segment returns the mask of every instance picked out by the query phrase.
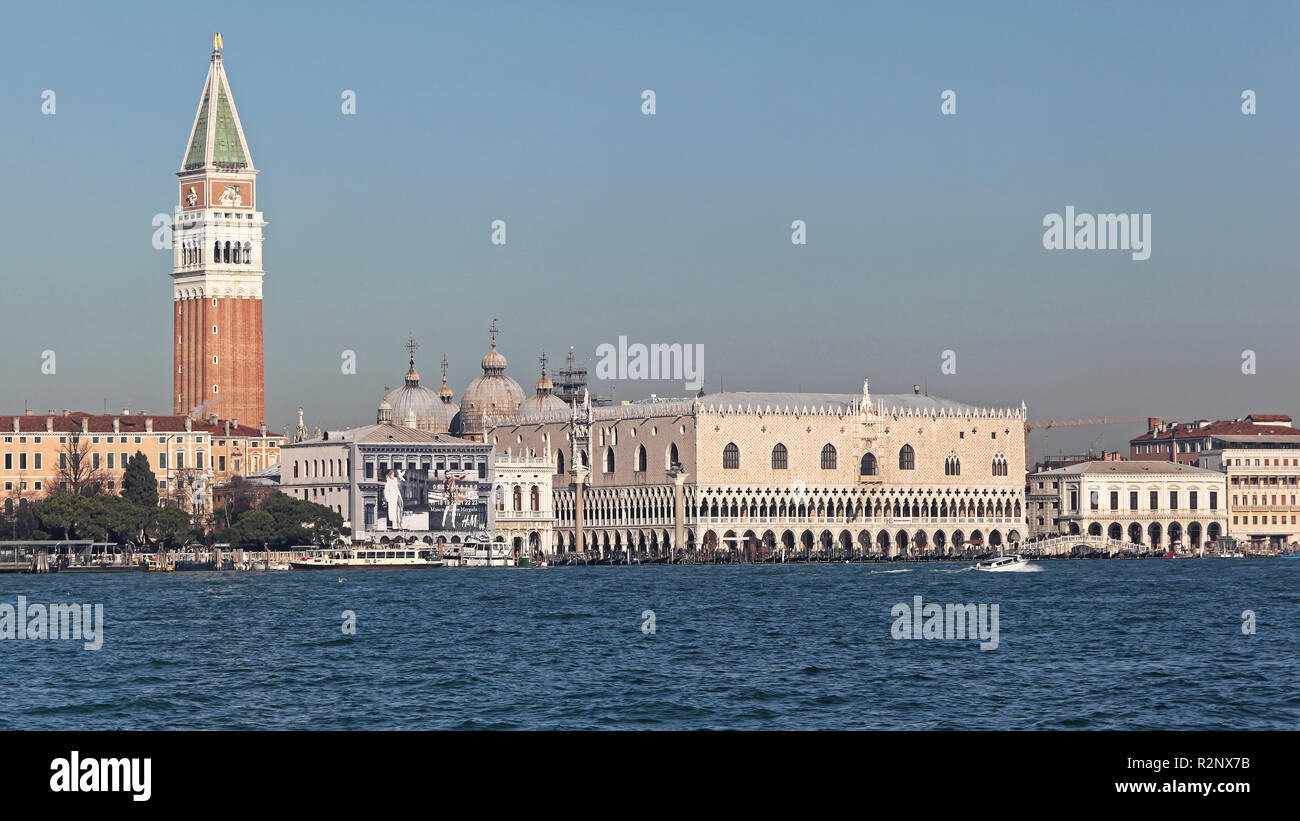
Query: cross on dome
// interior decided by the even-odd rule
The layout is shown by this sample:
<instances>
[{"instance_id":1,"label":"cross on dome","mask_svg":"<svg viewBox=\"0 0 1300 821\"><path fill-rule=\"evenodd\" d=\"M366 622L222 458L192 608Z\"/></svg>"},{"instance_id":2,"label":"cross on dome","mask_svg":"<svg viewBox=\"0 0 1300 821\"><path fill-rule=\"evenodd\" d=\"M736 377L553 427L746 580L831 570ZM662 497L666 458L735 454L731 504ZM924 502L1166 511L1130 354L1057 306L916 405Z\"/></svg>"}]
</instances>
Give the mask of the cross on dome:
<instances>
[{"instance_id":1,"label":"cross on dome","mask_svg":"<svg viewBox=\"0 0 1300 821\"><path fill-rule=\"evenodd\" d=\"M409 355L409 369L405 380L408 387L417 387L419 383L419 375L414 366L414 353L420 347L412 335L404 346L407 350Z\"/></svg>"}]
</instances>

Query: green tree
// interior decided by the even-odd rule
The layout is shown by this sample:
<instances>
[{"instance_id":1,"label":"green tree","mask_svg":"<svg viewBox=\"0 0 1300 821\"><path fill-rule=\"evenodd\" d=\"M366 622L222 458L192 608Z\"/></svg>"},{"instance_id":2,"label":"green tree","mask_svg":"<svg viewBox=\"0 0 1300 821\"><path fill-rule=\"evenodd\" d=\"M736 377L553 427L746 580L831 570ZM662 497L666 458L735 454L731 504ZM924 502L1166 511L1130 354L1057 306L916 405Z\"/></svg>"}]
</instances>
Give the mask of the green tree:
<instances>
[{"instance_id":1,"label":"green tree","mask_svg":"<svg viewBox=\"0 0 1300 821\"><path fill-rule=\"evenodd\" d=\"M142 507L121 496L105 496L98 499L98 507L95 512L94 523L103 529L112 540L121 543L138 543L141 539L141 532L152 513L152 508Z\"/></svg>"},{"instance_id":2,"label":"green tree","mask_svg":"<svg viewBox=\"0 0 1300 821\"><path fill-rule=\"evenodd\" d=\"M325 506L281 494L267 501L261 511L271 514L276 523L276 541L285 546L309 543L328 545L339 537L343 524L343 518L340 514Z\"/></svg>"},{"instance_id":3,"label":"green tree","mask_svg":"<svg viewBox=\"0 0 1300 821\"><path fill-rule=\"evenodd\" d=\"M240 534L240 543L254 543L264 548L271 541L276 537L277 525L275 518L269 513L261 510L252 510L241 516L234 529Z\"/></svg>"},{"instance_id":4,"label":"green tree","mask_svg":"<svg viewBox=\"0 0 1300 821\"><path fill-rule=\"evenodd\" d=\"M255 486L242 476L234 476L221 496L221 505L217 515L219 522L229 527L248 511L257 508L259 501Z\"/></svg>"},{"instance_id":5,"label":"green tree","mask_svg":"<svg viewBox=\"0 0 1300 821\"><path fill-rule=\"evenodd\" d=\"M190 529L190 515L184 511L170 507L160 507L152 509L147 530L149 534L165 546L178 540L183 539Z\"/></svg>"},{"instance_id":6,"label":"green tree","mask_svg":"<svg viewBox=\"0 0 1300 821\"><path fill-rule=\"evenodd\" d=\"M83 502L86 498L73 493L63 493L55 492L33 505L33 512L40 524L42 530L52 533L62 533L62 539L69 540L77 533L78 525L89 517L92 513Z\"/></svg>"},{"instance_id":7,"label":"green tree","mask_svg":"<svg viewBox=\"0 0 1300 821\"><path fill-rule=\"evenodd\" d=\"M122 496L137 506L150 508L158 506L158 483L147 458L140 450L128 459L122 481Z\"/></svg>"},{"instance_id":8,"label":"green tree","mask_svg":"<svg viewBox=\"0 0 1300 821\"><path fill-rule=\"evenodd\" d=\"M240 545L244 542L244 538L237 525L233 525L224 528L216 534L213 543L225 544L236 547Z\"/></svg>"}]
</instances>

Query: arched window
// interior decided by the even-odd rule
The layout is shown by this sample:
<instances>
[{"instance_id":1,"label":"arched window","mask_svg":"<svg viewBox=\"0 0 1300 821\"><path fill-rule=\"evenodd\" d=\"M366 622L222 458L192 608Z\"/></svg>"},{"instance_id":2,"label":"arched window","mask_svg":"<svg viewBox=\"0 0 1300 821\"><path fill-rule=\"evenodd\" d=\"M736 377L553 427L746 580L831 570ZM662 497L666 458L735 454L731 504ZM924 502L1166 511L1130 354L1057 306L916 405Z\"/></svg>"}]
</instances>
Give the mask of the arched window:
<instances>
[{"instance_id":1,"label":"arched window","mask_svg":"<svg viewBox=\"0 0 1300 821\"><path fill-rule=\"evenodd\" d=\"M860 464L860 475L865 476L877 475L877 464L874 455L870 453L863 454Z\"/></svg>"},{"instance_id":2,"label":"arched window","mask_svg":"<svg viewBox=\"0 0 1300 821\"><path fill-rule=\"evenodd\" d=\"M945 459L945 475L960 475L960 461L958 457L950 456ZM995 467L995 474L996 472L996 465Z\"/></svg>"},{"instance_id":3,"label":"arched window","mask_svg":"<svg viewBox=\"0 0 1300 821\"><path fill-rule=\"evenodd\" d=\"M915 469L915 453L913 449L910 445L905 445L900 449L899 456L899 468L903 470L911 470Z\"/></svg>"},{"instance_id":4,"label":"arched window","mask_svg":"<svg viewBox=\"0 0 1300 821\"><path fill-rule=\"evenodd\" d=\"M774 470L788 470L788 452L786 448L783 444L778 443L772 450L771 459L771 468Z\"/></svg>"},{"instance_id":5,"label":"arched window","mask_svg":"<svg viewBox=\"0 0 1300 821\"><path fill-rule=\"evenodd\" d=\"M605 473L613 473L615 469L615 455L612 447L606 449L605 458Z\"/></svg>"},{"instance_id":6,"label":"arched window","mask_svg":"<svg viewBox=\"0 0 1300 821\"><path fill-rule=\"evenodd\" d=\"M522 510L522 491L520 486L516 485L513 488L513 508L516 512Z\"/></svg>"},{"instance_id":7,"label":"arched window","mask_svg":"<svg viewBox=\"0 0 1300 821\"><path fill-rule=\"evenodd\" d=\"M667 462L668 460L667 468L671 469L675 465L680 463L678 449L675 443L671 443L669 449Z\"/></svg>"},{"instance_id":8,"label":"arched window","mask_svg":"<svg viewBox=\"0 0 1300 821\"><path fill-rule=\"evenodd\" d=\"M837 452L833 445L828 443L823 448L821 452L821 468L825 470L835 469L837 466Z\"/></svg>"},{"instance_id":9,"label":"arched window","mask_svg":"<svg viewBox=\"0 0 1300 821\"><path fill-rule=\"evenodd\" d=\"M251 242L245 242L243 252L243 260L245 264L251 264L252 249L251 248Z\"/></svg>"},{"instance_id":10,"label":"arched window","mask_svg":"<svg viewBox=\"0 0 1300 821\"><path fill-rule=\"evenodd\" d=\"M498 511L504 511L505 507L505 490L503 486L499 486L497 489L496 498L496 506Z\"/></svg>"},{"instance_id":11,"label":"arched window","mask_svg":"<svg viewBox=\"0 0 1300 821\"><path fill-rule=\"evenodd\" d=\"M224 257L223 261L226 263L231 263L231 244L227 241L224 246Z\"/></svg>"},{"instance_id":12,"label":"arched window","mask_svg":"<svg viewBox=\"0 0 1300 821\"><path fill-rule=\"evenodd\" d=\"M647 460L645 447L643 445L639 445L636 453L634 470L637 472L645 472L647 468Z\"/></svg>"},{"instance_id":13,"label":"arched window","mask_svg":"<svg viewBox=\"0 0 1300 821\"><path fill-rule=\"evenodd\" d=\"M534 511L540 511L540 499L539 490L536 486L532 486L530 490L530 509Z\"/></svg>"},{"instance_id":14,"label":"arched window","mask_svg":"<svg viewBox=\"0 0 1300 821\"><path fill-rule=\"evenodd\" d=\"M740 460L739 451L738 446L734 443L730 443L724 447L723 456L723 469L738 469Z\"/></svg>"},{"instance_id":15,"label":"arched window","mask_svg":"<svg viewBox=\"0 0 1300 821\"><path fill-rule=\"evenodd\" d=\"M220 240L214 243L213 263L221 262L221 245Z\"/></svg>"},{"instance_id":16,"label":"arched window","mask_svg":"<svg viewBox=\"0 0 1300 821\"><path fill-rule=\"evenodd\" d=\"M240 263L240 254L242 249L240 243L236 242L233 247L232 258L232 263Z\"/></svg>"},{"instance_id":17,"label":"arched window","mask_svg":"<svg viewBox=\"0 0 1300 821\"><path fill-rule=\"evenodd\" d=\"M565 460L563 451L557 451L557 474L565 474Z\"/></svg>"}]
</instances>

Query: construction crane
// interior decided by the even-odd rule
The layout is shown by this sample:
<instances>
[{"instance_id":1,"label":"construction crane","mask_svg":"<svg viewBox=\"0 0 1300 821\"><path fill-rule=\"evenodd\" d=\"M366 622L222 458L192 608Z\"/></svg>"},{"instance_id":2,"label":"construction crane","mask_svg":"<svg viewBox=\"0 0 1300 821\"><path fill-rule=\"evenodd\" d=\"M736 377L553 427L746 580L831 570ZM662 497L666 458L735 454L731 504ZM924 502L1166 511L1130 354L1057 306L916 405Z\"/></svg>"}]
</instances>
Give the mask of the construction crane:
<instances>
[{"instance_id":1,"label":"construction crane","mask_svg":"<svg viewBox=\"0 0 1300 821\"><path fill-rule=\"evenodd\" d=\"M1032 430L1040 429L1045 431L1053 428L1076 427L1087 427L1120 424L1129 424L1144 423L1148 422L1148 417L1099 417L1097 418L1084 418L1065 420L1052 420L1033 422L1026 422L1024 426L1026 471L1030 471L1030 434ZM1173 417L1160 417L1165 420Z\"/></svg>"}]
</instances>

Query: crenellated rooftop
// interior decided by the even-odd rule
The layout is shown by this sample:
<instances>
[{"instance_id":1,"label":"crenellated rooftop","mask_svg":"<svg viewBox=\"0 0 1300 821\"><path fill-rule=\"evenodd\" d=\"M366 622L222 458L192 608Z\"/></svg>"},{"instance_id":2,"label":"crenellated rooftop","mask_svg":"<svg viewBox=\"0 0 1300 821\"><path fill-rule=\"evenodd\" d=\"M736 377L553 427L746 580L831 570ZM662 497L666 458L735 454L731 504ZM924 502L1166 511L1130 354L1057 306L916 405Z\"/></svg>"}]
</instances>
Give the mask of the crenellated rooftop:
<instances>
[{"instance_id":1,"label":"crenellated rooftop","mask_svg":"<svg viewBox=\"0 0 1300 821\"><path fill-rule=\"evenodd\" d=\"M642 400L620 405L591 408L592 421L713 415L858 416L868 404L870 411L881 417L1027 419L1027 412L1023 402L1019 408L987 408L922 394L851 394L764 392L724 392L695 398ZM543 412L521 412L516 419L498 418L491 425L564 423L572 420L572 410L566 409Z\"/></svg>"}]
</instances>

